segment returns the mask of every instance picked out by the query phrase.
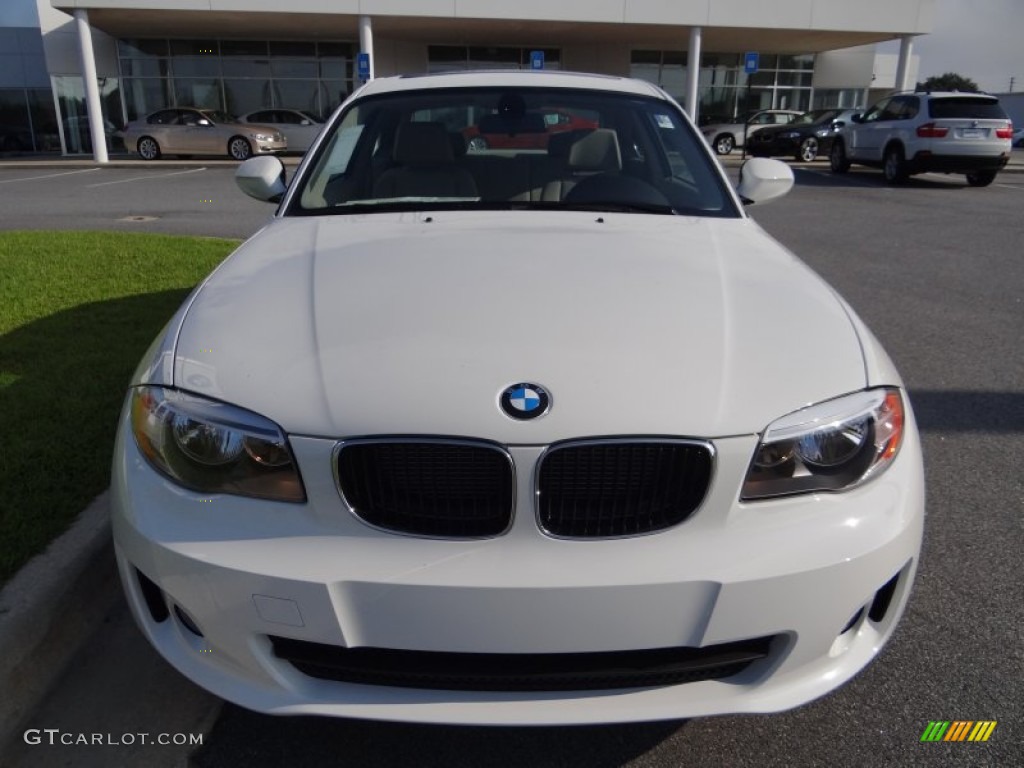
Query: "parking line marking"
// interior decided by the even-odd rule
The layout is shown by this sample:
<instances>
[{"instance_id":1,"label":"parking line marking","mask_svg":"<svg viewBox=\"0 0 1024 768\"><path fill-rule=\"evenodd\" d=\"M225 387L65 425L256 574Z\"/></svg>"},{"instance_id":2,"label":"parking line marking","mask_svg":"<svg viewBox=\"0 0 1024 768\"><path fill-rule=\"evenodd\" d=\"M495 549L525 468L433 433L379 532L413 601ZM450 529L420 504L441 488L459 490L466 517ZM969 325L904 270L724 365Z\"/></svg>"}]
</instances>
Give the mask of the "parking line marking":
<instances>
[{"instance_id":1,"label":"parking line marking","mask_svg":"<svg viewBox=\"0 0 1024 768\"><path fill-rule=\"evenodd\" d=\"M73 171L50 174L40 176L17 178L19 179L8 179L0 180L0 184L51 178L101 170L97 167L90 168Z\"/></svg>"},{"instance_id":2,"label":"parking line marking","mask_svg":"<svg viewBox=\"0 0 1024 768\"><path fill-rule=\"evenodd\" d=\"M90 188L130 182L134 181L143 180L195 173L207 170L206 166L195 169L191 169L184 171L178 171L162 174L150 174L143 176L129 178L87 185L86 186Z\"/></svg>"},{"instance_id":3,"label":"parking line marking","mask_svg":"<svg viewBox=\"0 0 1024 768\"><path fill-rule=\"evenodd\" d=\"M1024 187L1012 185L998 183L993 186L1024 192Z\"/></svg>"}]
</instances>

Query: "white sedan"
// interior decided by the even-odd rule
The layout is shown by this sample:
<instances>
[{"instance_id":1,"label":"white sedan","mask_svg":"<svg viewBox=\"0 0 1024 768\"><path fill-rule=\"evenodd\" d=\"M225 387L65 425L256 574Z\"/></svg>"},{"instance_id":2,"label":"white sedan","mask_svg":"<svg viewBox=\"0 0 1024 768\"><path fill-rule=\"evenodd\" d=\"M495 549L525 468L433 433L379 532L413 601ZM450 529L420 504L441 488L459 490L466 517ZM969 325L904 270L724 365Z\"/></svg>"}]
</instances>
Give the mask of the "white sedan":
<instances>
[{"instance_id":1,"label":"white sedan","mask_svg":"<svg viewBox=\"0 0 1024 768\"><path fill-rule=\"evenodd\" d=\"M113 464L113 519L118 567L134 616L147 639L182 674L225 699L262 712L472 724L602 723L786 710L844 684L879 653L905 609L918 563L925 509L921 449L906 391L890 359L851 308L809 268L763 232L744 210L788 192L794 175L778 160L751 159L735 191L689 118L663 92L645 82L575 74L491 72L374 80L354 94L330 120L288 186L277 158L254 158L238 169L238 183L249 195L279 203L274 219L198 286L145 355L127 393ZM527 149L465 152L464 131L482 125L489 133L544 135ZM549 135L540 115L553 107L592 117L596 127Z\"/></svg>"},{"instance_id":2,"label":"white sedan","mask_svg":"<svg viewBox=\"0 0 1024 768\"><path fill-rule=\"evenodd\" d=\"M316 117L306 112L298 110L276 108L254 111L240 117L238 122L266 125L270 126L283 134L287 141L288 150L294 152L306 152L324 125L322 121Z\"/></svg>"}]
</instances>

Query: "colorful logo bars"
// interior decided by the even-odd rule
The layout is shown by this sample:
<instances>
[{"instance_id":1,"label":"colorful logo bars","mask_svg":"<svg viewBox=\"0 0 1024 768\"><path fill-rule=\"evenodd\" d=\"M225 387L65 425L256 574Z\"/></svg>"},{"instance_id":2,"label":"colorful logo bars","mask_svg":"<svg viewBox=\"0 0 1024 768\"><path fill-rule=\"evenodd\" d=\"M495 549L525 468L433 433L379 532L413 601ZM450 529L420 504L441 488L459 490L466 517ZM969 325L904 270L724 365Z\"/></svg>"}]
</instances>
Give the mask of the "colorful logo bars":
<instances>
[{"instance_id":1,"label":"colorful logo bars","mask_svg":"<svg viewBox=\"0 0 1024 768\"><path fill-rule=\"evenodd\" d=\"M924 742L936 742L940 741L959 742L965 741L978 742L983 742L988 740L997 725L997 721L930 721L919 741Z\"/></svg>"}]
</instances>

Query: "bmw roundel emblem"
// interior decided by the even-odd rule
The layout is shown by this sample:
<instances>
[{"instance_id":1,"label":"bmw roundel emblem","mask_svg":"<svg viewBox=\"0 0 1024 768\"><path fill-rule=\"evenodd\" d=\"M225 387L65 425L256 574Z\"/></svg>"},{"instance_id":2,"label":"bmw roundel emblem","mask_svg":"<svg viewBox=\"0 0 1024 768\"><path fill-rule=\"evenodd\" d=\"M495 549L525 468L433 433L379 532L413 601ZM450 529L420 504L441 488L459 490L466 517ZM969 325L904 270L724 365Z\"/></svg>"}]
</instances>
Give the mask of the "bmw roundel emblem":
<instances>
[{"instance_id":1,"label":"bmw roundel emblem","mask_svg":"<svg viewBox=\"0 0 1024 768\"><path fill-rule=\"evenodd\" d=\"M517 420L530 420L543 415L550 409L551 398L545 389L536 384L524 382L511 385L503 390L499 399L501 407L505 414Z\"/></svg>"}]
</instances>

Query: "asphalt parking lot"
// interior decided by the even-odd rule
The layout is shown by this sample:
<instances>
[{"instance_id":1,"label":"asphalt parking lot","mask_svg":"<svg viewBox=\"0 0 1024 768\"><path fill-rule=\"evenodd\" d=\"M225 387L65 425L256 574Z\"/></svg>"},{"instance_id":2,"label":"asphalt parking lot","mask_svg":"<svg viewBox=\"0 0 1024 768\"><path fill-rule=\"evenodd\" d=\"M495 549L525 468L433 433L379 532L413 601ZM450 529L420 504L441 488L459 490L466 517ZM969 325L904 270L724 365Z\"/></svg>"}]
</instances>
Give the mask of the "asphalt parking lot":
<instances>
[{"instance_id":1,"label":"asphalt parking lot","mask_svg":"<svg viewBox=\"0 0 1024 768\"><path fill-rule=\"evenodd\" d=\"M909 608L893 639L873 664L841 690L790 713L623 726L563 728L479 728L422 726L313 718L270 718L216 702L181 679L148 648L121 606L30 726L92 732L205 730L204 745L190 755L195 766L586 766L886 766L931 765L1007 766L1023 764L1024 588L1020 565L1024 541L1024 264L1021 255L1024 173L1003 173L990 188L969 189L960 177L924 175L899 188L885 187L878 171L854 171L838 178L819 162L797 170L797 185L788 197L750 210L757 221L828 280L870 325L903 373L922 432L929 491L923 557ZM0 168L0 228L126 229L245 238L263 224L274 208L245 197L234 186L231 166L197 164L187 167L154 165L119 169ZM172 764L170 748L71 747L25 746L0 761L14 766ZM997 720L998 726L985 744L919 742L923 729L932 720ZM801 344L801 329L795 326L778 345Z\"/></svg>"}]
</instances>

